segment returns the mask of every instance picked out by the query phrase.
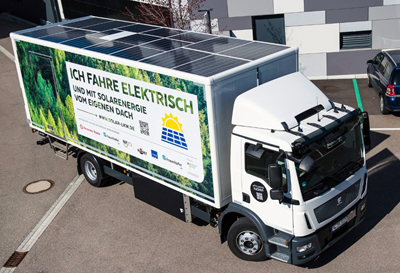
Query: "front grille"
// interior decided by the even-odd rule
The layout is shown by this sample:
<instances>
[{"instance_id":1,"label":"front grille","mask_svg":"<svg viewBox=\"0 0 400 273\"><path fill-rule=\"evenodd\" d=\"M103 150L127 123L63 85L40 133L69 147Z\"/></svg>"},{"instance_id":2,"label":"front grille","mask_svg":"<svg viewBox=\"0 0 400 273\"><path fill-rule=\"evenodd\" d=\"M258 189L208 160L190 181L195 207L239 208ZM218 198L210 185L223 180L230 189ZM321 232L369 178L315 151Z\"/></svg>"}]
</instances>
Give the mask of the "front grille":
<instances>
[{"instance_id":1,"label":"front grille","mask_svg":"<svg viewBox=\"0 0 400 273\"><path fill-rule=\"evenodd\" d=\"M333 232L331 231L331 227L334 222L325 227L317 232L317 235L319 242L321 250L325 250L324 249L330 242L339 237L346 232L352 227L354 226L356 221L357 217L354 217L353 219L335 231ZM339 217L336 219L341 219L346 216L349 212L357 208L357 206L354 206L348 210Z\"/></svg>"},{"instance_id":2,"label":"front grille","mask_svg":"<svg viewBox=\"0 0 400 273\"><path fill-rule=\"evenodd\" d=\"M320 206L314 209L314 212L317 219L318 223L320 223L330 218L341 211L353 201L357 198L359 191L361 179L360 179L347 189Z\"/></svg>"}]
</instances>

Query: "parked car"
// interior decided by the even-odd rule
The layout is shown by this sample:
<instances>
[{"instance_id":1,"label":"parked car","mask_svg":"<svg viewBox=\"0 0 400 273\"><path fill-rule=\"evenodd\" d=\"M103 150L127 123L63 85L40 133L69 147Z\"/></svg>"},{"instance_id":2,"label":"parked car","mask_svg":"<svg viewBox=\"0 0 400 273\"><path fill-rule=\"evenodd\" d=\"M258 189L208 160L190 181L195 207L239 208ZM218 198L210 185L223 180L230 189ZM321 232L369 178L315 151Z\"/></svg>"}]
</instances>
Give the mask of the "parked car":
<instances>
[{"instance_id":1,"label":"parked car","mask_svg":"<svg viewBox=\"0 0 400 273\"><path fill-rule=\"evenodd\" d=\"M373 60L368 60L367 63L368 86L373 87L379 96L380 104L380 110L382 114L386 114L392 112L400 111L400 50L386 50L377 54Z\"/></svg>"}]
</instances>

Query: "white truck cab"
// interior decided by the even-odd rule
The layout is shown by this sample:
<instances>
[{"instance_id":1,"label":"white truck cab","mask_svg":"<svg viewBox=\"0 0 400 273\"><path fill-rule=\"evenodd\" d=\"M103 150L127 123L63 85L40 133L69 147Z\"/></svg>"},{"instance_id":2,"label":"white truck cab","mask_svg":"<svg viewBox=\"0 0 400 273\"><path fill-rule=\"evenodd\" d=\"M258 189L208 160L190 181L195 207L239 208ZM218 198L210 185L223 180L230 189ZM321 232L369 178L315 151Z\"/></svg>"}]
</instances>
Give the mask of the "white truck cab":
<instances>
[{"instance_id":1,"label":"white truck cab","mask_svg":"<svg viewBox=\"0 0 400 273\"><path fill-rule=\"evenodd\" d=\"M256 260L268 257L295 264L301 264L317 257L320 253L361 222L365 214L365 199L367 186L367 176L360 111L347 106L338 107L325 96L316 86L300 73L296 72L279 78L255 88L239 96L235 101L232 122L235 126L232 133L231 152L232 203L220 220L223 231L225 216L231 214L227 222L232 221L232 214L242 215L253 222L243 221L242 227L233 226L227 235L229 247L238 257L251 260Z\"/></svg>"}]
</instances>

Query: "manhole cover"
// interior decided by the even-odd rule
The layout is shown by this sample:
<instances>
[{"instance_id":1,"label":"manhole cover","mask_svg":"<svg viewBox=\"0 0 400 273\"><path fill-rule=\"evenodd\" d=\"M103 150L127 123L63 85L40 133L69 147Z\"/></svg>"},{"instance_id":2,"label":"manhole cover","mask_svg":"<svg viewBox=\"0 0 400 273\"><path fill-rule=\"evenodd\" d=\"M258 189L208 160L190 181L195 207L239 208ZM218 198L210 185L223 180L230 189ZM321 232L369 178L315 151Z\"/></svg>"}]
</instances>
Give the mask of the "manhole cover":
<instances>
[{"instance_id":1,"label":"manhole cover","mask_svg":"<svg viewBox=\"0 0 400 273\"><path fill-rule=\"evenodd\" d=\"M53 181L49 180L39 180L32 182L25 186L23 189L24 192L30 194L35 194L40 193L46 191L50 189L54 186L55 183Z\"/></svg>"},{"instance_id":2,"label":"manhole cover","mask_svg":"<svg viewBox=\"0 0 400 273\"><path fill-rule=\"evenodd\" d=\"M325 86L324 89L330 91L336 90L339 88L336 86Z\"/></svg>"}]
</instances>

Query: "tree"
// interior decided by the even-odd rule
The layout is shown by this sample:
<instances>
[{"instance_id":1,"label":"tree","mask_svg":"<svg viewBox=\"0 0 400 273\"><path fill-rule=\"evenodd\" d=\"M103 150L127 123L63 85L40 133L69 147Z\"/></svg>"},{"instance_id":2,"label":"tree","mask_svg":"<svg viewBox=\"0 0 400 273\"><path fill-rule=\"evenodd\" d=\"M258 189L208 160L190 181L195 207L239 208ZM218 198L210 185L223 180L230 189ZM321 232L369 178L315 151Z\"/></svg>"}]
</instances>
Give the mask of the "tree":
<instances>
[{"instance_id":1,"label":"tree","mask_svg":"<svg viewBox=\"0 0 400 273\"><path fill-rule=\"evenodd\" d=\"M172 27L180 29L191 30L199 32L207 32L207 22L205 21L204 14L197 11L204 6L205 0L141 0L137 7L140 15L138 16L134 14L125 6L126 11L125 15L130 16L135 21L155 25L159 25L167 27ZM217 28L216 24L212 24L211 28L213 29Z\"/></svg>"}]
</instances>

